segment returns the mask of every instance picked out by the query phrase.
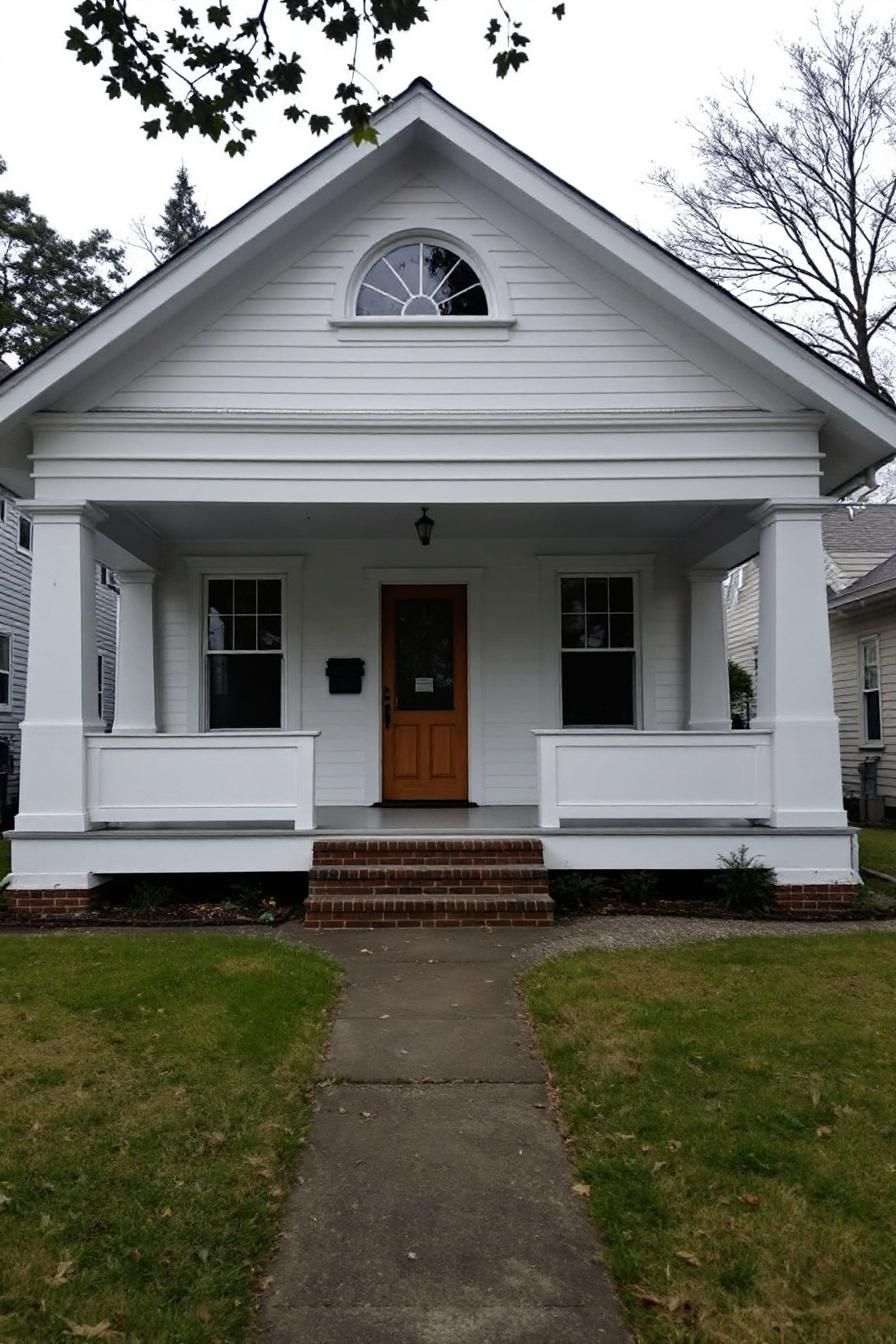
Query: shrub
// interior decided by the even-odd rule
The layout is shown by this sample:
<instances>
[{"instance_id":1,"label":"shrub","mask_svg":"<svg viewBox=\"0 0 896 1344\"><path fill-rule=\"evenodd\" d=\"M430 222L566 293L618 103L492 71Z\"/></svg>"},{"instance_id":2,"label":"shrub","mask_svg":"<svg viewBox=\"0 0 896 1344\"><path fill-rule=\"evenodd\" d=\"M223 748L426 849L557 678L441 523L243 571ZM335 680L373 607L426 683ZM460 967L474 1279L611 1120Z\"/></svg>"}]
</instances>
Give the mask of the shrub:
<instances>
[{"instance_id":1,"label":"shrub","mask_svg":"<svg viewBox=\"0 0 896 1344\"><path fill-rule=\"evenodd\" d=\"M659 892L659 877L657 873L649 870L626 870L614 875L613 884L615 894L624 904L647 905L656 902Z\"/></svg>"},{"instance_id":2,"label":"shrub","mask_svg":"<svg viewBox=\"0 0 896 1344\"><path fill-rule=\"evenodd\" d=\"M164 882L153 881L145 879L139 879L133 886L130 899L128 903L135 913L149 915L176 902L177 893L172 886Z\"/></svg>"},{"instance_id":3,"label":"shrub","mask_svg":"<svg viewBox=\"0 0 896 1344\"><path fill-rule=\"evenodd\" d=\"M725 909L737 912L759 912L768 910L774 905L775 871L747 852L747 846L743 844L726 856L719 855L720 868L714 875L713 884L720 895Z\"/></svg>"}]
</instances>

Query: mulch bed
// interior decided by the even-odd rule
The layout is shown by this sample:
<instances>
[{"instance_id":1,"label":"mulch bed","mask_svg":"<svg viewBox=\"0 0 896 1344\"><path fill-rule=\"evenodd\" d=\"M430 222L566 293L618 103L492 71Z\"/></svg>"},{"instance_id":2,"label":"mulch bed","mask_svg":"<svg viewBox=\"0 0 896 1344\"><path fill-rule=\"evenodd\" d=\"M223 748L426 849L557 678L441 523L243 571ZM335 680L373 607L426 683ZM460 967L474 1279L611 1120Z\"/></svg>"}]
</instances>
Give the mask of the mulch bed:
<instances>
[{"instance_id":1,"label":"mulch bed","mask_svg":"<svg viewBox=\"0 0 896 1344\"><path fill-rule=\"evenodd\" d=\"M153 912L135 910L126 906L101 906L89 909L74 916L45 916L27 915L10 910L0 910L0 925L31 926L47 925L73 927L163 927L252 926L262 929L280 924L296 917L300 912L301 906L279 906L272 909L273 918L260 920L257 913L235 910L215 902L196 902L165 906Z\"/></svg>"}]
</instances>

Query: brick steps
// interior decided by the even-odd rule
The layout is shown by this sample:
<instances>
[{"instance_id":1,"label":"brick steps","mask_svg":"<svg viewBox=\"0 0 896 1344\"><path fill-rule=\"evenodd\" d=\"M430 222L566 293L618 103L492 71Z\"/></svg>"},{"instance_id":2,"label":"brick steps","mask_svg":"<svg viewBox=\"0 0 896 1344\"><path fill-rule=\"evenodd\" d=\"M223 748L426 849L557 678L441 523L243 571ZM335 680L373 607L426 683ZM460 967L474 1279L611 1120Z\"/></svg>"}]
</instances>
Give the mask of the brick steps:
<instances>
[{"instance_id":1,"label":"brick steps","mask_svg":"<svg viewBox=\"0 0 896 1344\"><path fill-rule=\"evenodd\" d=\"M402 839L315 841L305 912L306 927L319 929L358 927L451 927L513 925L550 925L554 918L540 841L525 839L427 840Z\"/></svg>"}]
</instances>

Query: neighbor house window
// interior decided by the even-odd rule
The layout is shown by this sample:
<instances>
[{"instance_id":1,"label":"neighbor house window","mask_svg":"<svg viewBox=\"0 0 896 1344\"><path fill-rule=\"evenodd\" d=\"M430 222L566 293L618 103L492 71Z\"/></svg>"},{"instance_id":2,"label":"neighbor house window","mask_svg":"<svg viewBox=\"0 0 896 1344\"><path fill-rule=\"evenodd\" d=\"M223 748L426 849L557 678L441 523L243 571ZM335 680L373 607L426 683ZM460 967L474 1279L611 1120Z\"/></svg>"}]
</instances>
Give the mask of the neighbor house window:
<instances>
[{"instance_id":1,"label":"neighbor house window","mask_svg":"<svg viewBox=\"0 0 896 1344\"><path fill-rule=\"evenodd\" d=\"M635 585L632 576L568 576L561 578L561 685L563 726L635 726L636 716Z\"/></svg>"},{"instance_id":2,"label":"neighbor house window","mask_svg":"<svg viewBox=\"0 0 896 1344\"><path fill-rule=\"evenodd\" d=\"M9 633L0 633L0 709L8 710L11 705L12 675L12 640Z\"/></svg>"},{"instance_id":3,"label":"neighbor house window","mask_svg":"<svg viewBox=\"0 0 896 1344\"><path fill-rule=\"evenodd\" d=\"M365 273L359 288L355 311L357 316L415 317L488 316L488 303L481 280L471 266L451 249L434 242L406 242L387 251Z\"/></svg>"},{"instance_id":4,"label":"neighbor house window","mask_svg":"<svg viewBox=\"0 0 896 1344\"><path fill-rule=\"evenodd\" d=\"M0 496L0 525L4 524L6 520L6 501L5 497Z\"/></svg>"},{"instance_id":5,"label":"neighbor house window","mask_svg":"<svg viewBox=\"0 0 896 1344\"><path fill-rule=\"evenodd\" d=\"M105 565L100 565L100 579L101 585L117 592L119 591L114 572Z\"/></svg>"},{"instance_id":6,"label":"neighbor house window","mask_svg":"<svg viewBox=\"0 0 896 1344\"><path fill-rule=\"evenodd\" d=\"M26 515L19 513L18 536L18 546L19 550L30 554L32 550L32 520Z\"/></svg>"},{"instance_id":7,"label":"neighbor house window","mask_svg":"<svg viewBox=\"0 0 896 1344\"><path fill-rule=\"evenodd\" d=\"M276 729L282 727L283 669L282 635L283 582L281 578L216 578L207 580L205 664L206 716L208 729Z\"/></svg>"},{"instance_id":8,"label":"neighbor house window","mask_svg":"<svg viewBox=\"0 0 896 1344\"><path fill-rule=\"evenodd\" d=\"M859 640L862 710L862 734L864 744L880 744L882 740L882 726L879 640L876 635Z\"/></svg>"}]
</instances>

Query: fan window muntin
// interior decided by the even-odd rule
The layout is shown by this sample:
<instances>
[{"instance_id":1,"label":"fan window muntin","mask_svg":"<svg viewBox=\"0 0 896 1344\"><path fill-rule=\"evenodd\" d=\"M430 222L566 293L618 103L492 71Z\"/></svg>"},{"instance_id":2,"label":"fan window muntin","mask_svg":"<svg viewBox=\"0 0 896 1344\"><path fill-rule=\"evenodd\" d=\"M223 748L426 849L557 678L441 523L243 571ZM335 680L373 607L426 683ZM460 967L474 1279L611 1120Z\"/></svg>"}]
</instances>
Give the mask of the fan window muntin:
<instances>
[{"instance_id":1,"label":"fan window muntin","mask_svg":"<svg viewBox=\"0 0 896 1344\"><path fill-rule=\"evenodd\" d=\"M356 316L387 317L426 317L488 316L488 302L482 282L472 266L451 248L430 242L415 241L396 245L380 256L367 271L360 284L356 304Z\"/></svg>"}]
</instances>

